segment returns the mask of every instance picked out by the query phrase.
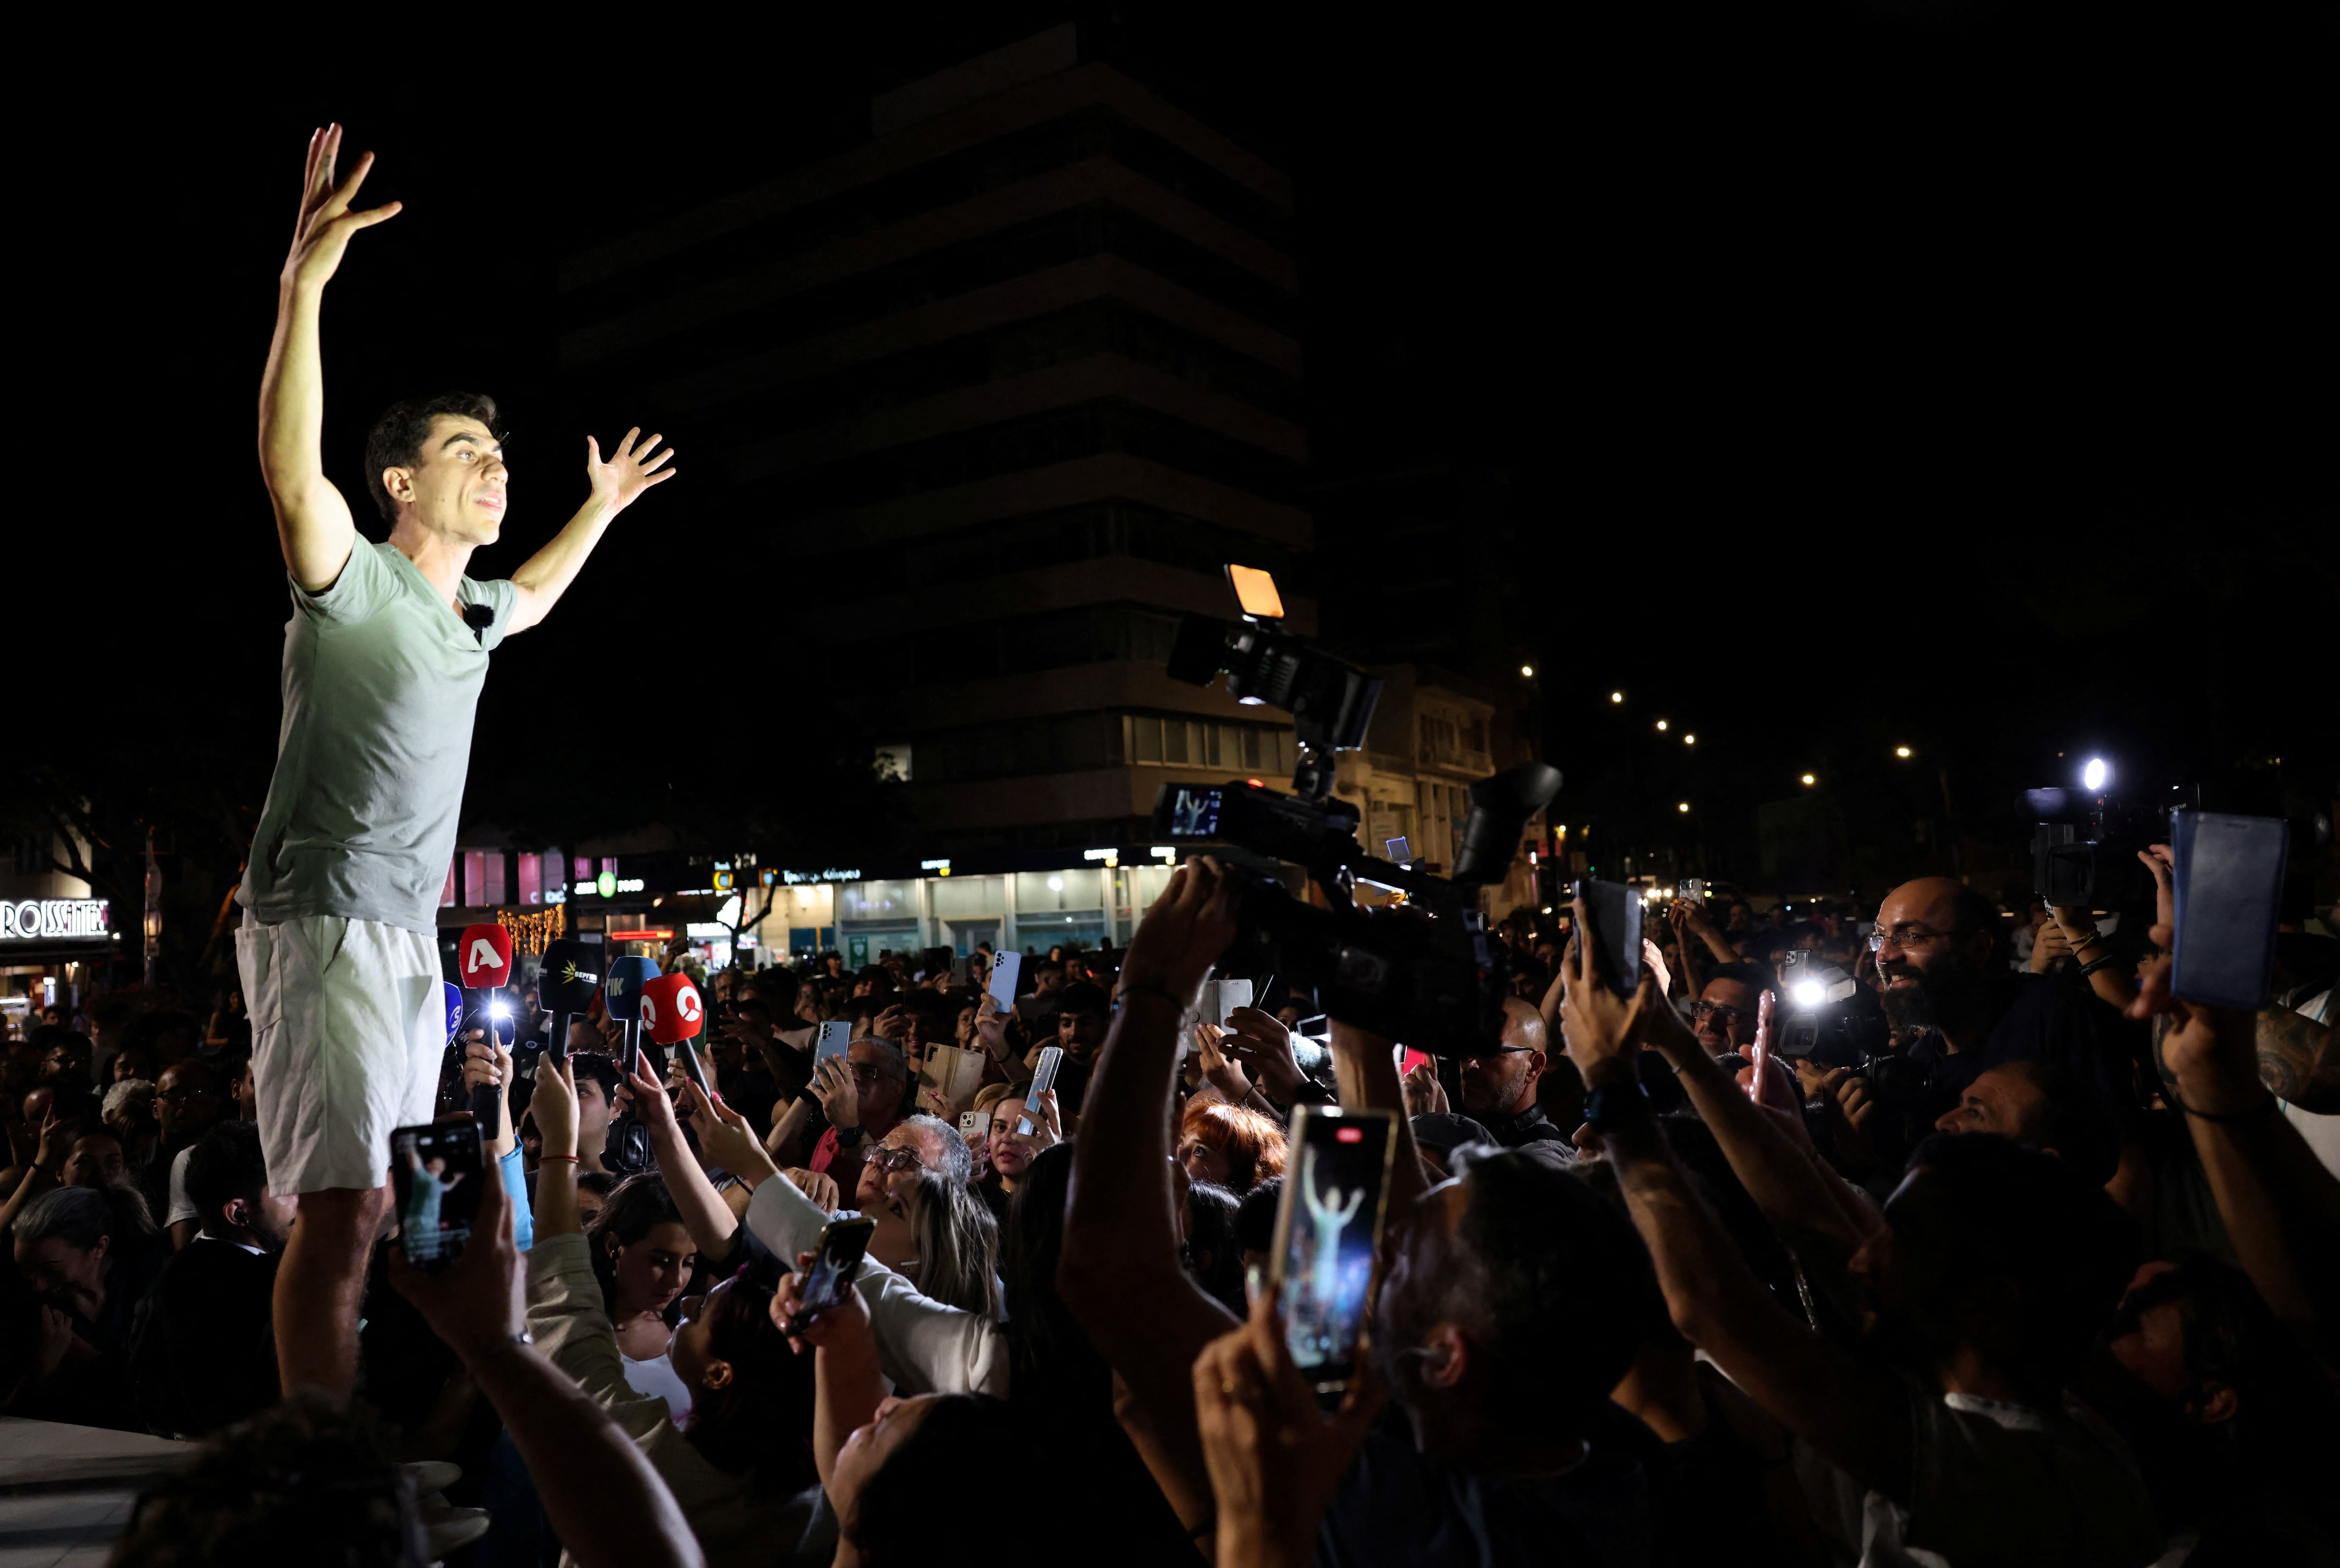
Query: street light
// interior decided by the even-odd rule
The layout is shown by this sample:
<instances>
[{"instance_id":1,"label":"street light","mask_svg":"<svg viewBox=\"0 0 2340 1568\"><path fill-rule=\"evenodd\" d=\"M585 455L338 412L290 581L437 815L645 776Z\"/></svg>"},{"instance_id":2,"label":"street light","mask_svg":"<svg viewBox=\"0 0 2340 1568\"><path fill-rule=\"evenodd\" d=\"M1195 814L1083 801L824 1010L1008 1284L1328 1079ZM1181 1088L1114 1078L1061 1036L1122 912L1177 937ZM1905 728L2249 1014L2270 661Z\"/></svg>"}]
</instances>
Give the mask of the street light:
<instances>
[{"instance_id":1,"label":"street light","mask_svg":"<svg viewBox=\"0 0 2340 1568\"><path fill-rule=\"evenodd\" d=\"M1612 691L1610 695L1610 700L1614 704L1621 704L1624 700L1624 694L1621 691Z\"/></svg>"},{"instance_id":2,"label":"street light","mask_svg":"<svg viewBox=\"0 0 2340 1568\"><path fill-rule=\"evenodd\" d=\"M1668 721L1661 719L1656 721L1656 729L1661 732L1666 731L1669 727Z\"/></svg>"},{"instance_id":3,"label":"street light","mask_svg":"<svg viewBox=\"0 0 2340 1568\"><path fill-rule=\"evenodd\" d=\"M1678 810L1682 813L1687 813L1691 810L1690 803L1686 802L1681 802L1678 806Z\"/></svg>"},{"instance_id":4,"label":"street light","mask_svg":"<svg viewBox=\"0 0 2340 1568\"><path fill-rule=\"evenodd\" d=\"M1532 679L1534 675L1534 670L1532 665L1523 664L1521 668L1521 673L1523 678Z\"/></svg>"},{"instance_id":5,"label":"street light","mask_svg":"<svg viewBox=\"0 0 2340 1568\"><path fill-rule=\"evenodd\" d=\"M1801 782L1808 787L1816 784L1816 776L1810 773L1806 773L1801 776Z\"/></svg>"},{"instance_id":6,"label":"street light","mask_svg":"<svg viewBox=\"0 0 2340 1568\"><path fill-rule=\"evenodd\" d=\"M1695 745L1697 738L1694 734L1685 734L1684 739L1684 745Z\"/></svg>"},{"instance_id":7,"label":"street light","mask_svg":"<svg viewBox=\"0 0 2340 1568\"><path fill-rule=\"evenodd\" d=\"M1906 745L1896 748L1895 754L1898 758L1906 759L1912 756L1912 749Z\"/></svg>"}]
</instances>

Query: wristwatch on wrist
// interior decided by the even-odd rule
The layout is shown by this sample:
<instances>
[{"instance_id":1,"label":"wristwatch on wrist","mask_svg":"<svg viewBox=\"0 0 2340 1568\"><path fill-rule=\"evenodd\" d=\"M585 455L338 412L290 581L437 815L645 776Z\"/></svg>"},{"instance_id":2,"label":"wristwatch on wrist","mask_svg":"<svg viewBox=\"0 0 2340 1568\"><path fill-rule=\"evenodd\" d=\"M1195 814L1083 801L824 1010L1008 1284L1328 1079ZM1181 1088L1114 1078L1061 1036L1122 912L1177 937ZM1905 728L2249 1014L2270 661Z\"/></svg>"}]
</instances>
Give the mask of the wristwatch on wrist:
<instances>
[{"instance_id":1,"label":"wristwatch on wrist","mask_svg":"<svg viewBox=\"0 0 2340 1568\"><path fill-rule=\"evenodd\" d=\"M1638 1081L1602 1084L1590 1089L1584 1103L1585 1123L1596 1133L1606 1133L1621 1126L1647 1123L1652 1116L1646 1090Z\"/></svg>"},{"instance_id":2,"label":"wristwatch on wrist","mask_svg":"<svg viewBox=\"0 0 2340 1568\"><path fill-rule=\"evenodd\" d=\"M857 1146L865 1135L865 1129L858 1124L849 1127L838 1128L837 1134L838 1146L842 1148Z\"/></svg>"}]
</instances>

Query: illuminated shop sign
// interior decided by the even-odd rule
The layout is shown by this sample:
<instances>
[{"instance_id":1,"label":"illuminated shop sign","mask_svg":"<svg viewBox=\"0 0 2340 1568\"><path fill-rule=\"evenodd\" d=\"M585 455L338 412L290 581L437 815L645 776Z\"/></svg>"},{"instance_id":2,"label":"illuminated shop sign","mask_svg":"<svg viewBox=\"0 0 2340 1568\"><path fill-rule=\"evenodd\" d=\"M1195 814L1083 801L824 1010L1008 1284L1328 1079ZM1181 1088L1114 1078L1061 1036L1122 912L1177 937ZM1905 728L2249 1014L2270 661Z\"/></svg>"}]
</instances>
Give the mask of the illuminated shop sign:
<instances>
[{"instance_id":1,"label":"illuminated shop sign","mask_svg":"<svg viewBox=\"0 0 2340 1568\"><path fill-rule=\"evenodd\" d=\"M602 872L598 878L580 880L575 884L575 892L581 896L598 895L606 898L621 893L639 893L647 889L644 878L620 878L610 872Z\"/></svg>"},{"instance_id":2,"label":"illuminated shop sign","mask_svg":"<svg viewBox=\"0 0 2340 1568\"><path fill-rule=\"evenodd\" d=\"M849 883L862 880L862 872L858 868L842 869L831 868L815 871L782 870L781 880L790 886L816 883Z\"/></svg>"},{"instance_id":3,"label":"illuminated shop sign","mask_svg":"<svg viewBox=\"0 0 2340 1568\"><path fill-rule=\"evenodd\" d=\"M28 899L12 902L0 899L0 940L104 938L109 935L109 901L102 899Z\"/></svg>"}]
</instances>

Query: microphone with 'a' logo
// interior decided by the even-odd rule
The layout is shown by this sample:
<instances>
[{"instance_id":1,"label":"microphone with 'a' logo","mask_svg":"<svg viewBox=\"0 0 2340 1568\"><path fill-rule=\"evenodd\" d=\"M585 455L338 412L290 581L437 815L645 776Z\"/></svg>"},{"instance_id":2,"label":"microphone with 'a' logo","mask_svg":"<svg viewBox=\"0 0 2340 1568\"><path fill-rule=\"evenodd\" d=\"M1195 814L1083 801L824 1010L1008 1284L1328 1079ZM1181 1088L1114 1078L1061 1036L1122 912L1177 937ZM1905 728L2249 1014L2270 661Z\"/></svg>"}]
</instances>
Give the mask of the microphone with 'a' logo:
<instances>
[{"instance_id":1,"label":"microphone with 'a' logo","mask_svg":"<svg viewBox=\"0 0 2340 1568\"><path fill-rule=\"evenodd\" d=\"M511 932L498 923L466 927L459 939L458 964L465 994L464 1017L458 1035L466 1037L474 1029L484 1029L492 1043L510 1047L514 1031L509 1006L501 992L510 981L512 967ZM494 1084L478 1086L472 1093L471 1107L483 1143L501 1135L501 1094Z\"/></svg>"}]
</instances>

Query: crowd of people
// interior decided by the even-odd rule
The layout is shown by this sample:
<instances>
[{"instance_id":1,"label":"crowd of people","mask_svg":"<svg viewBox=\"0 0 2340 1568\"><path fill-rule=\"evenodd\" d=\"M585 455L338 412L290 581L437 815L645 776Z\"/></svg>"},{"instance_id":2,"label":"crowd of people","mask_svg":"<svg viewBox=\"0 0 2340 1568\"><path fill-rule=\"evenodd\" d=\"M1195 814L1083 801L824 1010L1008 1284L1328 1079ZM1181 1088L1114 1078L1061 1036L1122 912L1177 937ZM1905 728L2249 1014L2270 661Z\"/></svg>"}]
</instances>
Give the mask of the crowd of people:
<instances>
[{"instance_id":1,"label":"crowd of people","mask_svg":"<svg viewBox=\"0 0 2340 1568\"><path fill-rule=\"evenodd\" d=\"M352 1399L282 1385L270 1303L298 1203L271 1188L241 997L197 1016L104 994L38 1017L0 1054L8 1150L0 1182L0 1412L193 1440L187 1470L141 1503L120 1562L527 1564L1037 1563L2057 1564L2340 1563L2340 1053L2332 1047L2333 914L2287 908L2274 992L2255 1014L2180 1001L2170 986L2171 866L2157 848L2152 912L2001 904L1955 880L1922 878L1859 907L1698 896L1651 903L1639 988L1601 976L1570 907L1502 921L1511 993L1471 1054L1433 1058L1349 1026L1279 986L1222 1018L1198 1016L1197 996L1237 933L1216 866L1188 861L1122 950L1033 952L1011 1006L992 996L987 949L927 974L923 953L707 975L706 1091L653 1047L629 1074L620 1025L596 1009L560 1043L529 988L511 1049L475 1033L448 1046L442 1116L500 1091L470 1243L449 1267L420 1270L389 1210L356 1302L361 1374ZM1335 1105L1399 1116L1364 1365L1330 1412L1296 1369L1283 1330L1274 1238L1295 1107ZM803 1315L814 1247L840 1214L875 1222L842 1305ZM819 1025L851 1025L842 1056L817 1057ZM1063 1051L1053 1088L1031 1087L1046 1047Z\"/></svg>"}]
</instances>

